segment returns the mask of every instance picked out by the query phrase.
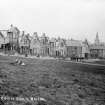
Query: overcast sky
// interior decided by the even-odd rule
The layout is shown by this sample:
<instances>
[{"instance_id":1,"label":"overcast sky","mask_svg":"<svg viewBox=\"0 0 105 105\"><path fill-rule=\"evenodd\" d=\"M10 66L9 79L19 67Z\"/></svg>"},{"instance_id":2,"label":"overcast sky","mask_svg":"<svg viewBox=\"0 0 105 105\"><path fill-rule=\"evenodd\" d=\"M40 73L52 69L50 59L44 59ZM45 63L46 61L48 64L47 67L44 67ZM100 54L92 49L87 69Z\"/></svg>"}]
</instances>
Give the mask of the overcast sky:
<instances>
[{"instance_id":1,"label":"overcast sky","mask_svg":"<svg viewBox=\"0 0 105 105\"><path fill-rule=\"evenodd\" d=\"M8 29L10 25L11 24L12 24L16 26L21 30L24 30L29 33L38 32L38 33L45 32L48 36L52 37L56 37L60 36L64 38L72 38L76 39L83 40L86 38L91 41L95 41L94 40L96 33L97 32L99 32L100 41L101 40L105 42L105 0L0 0L0 29Z\"/></svg>"}]
</instances>

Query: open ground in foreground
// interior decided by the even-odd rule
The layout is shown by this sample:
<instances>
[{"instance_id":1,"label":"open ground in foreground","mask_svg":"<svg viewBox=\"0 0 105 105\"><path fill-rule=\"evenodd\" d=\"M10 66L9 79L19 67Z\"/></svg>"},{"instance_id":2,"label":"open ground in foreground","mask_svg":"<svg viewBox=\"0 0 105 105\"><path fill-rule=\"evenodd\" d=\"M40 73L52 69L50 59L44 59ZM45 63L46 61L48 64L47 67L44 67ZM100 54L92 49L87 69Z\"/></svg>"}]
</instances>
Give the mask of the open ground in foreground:
<instances>
[{"instance_id":1,"label":"open ground in foreground","mask_svg":"<svg viewBox=\"0 0 105 105\"><path fill-rule=\"evenodd\" d=\"M30 59L20 58L27 64L24 66L14 64L16 57L6 57L0 56L0 95L10 96L15 97L34 97L38 96L42 97L47 100L47 104L50 105L105 105L105 66L87 65L85 65L77 63L69 62L65 62L61 60L48 60L34 59L28 58ZM33 102L29 104L28 102L14 102L6 101L5 104L11 105L13 104L18 105L34 105L34 103Z\"/></svg>"}]
</instances>

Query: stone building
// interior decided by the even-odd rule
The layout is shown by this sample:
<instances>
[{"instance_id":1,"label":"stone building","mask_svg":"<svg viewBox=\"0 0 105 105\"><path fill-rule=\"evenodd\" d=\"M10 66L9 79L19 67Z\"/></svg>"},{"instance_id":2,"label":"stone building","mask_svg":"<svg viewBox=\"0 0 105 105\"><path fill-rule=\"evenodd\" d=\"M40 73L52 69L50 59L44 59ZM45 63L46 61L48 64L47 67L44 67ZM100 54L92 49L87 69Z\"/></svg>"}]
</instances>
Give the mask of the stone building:
<instances>
[{"instance_id":1,"label":"stone building","mask_svg":"<svg viewBox=\"0 0 105 105\"><path fill-rule=\"evenodd\" d=\"M25 34L23 30L21 37L20 35L19 46L19 53L22 54L30 54L30 38L29 34Z\"/></svg>"},{"instance_id":2,"label":"stone building","mask_svg":"<svg viewBox=\"0 0 105 105\"><path fill-rule=\"evenodd\" d=\"M40 39L37 33L38 32L34 32L34 33L31 40L30 47L30 54L32 55L39 56L41 54L40 49L41 51Z\"/></svg>"},{"instance_id":3,"label":"stone building","mask_svg":"<svg viewBox=\"0 0 105 105\"><path fill-rule=\"evenodd\" d=\"M105 45L91 45L90 48L90 53L92 58L105 58Z\"/></svg>"},{"instance_id":4,"label":"stone building","mask_svg":"<svg viewBox=\"0 0 105 105\"><path fill-rule=\"evenodd\" d=\"M49 56L54 57L58 56L57 55L56 52L56 43L57 39L55 38L51 38L49 41Z\"/></svg>"},{"instance_id":5,"label":"stone building","mask_svg":"<svg viewBox=\"0 0 105 105\"><path fill-rule=\"evenodd\" d=\"M40 49L41 47L40 51L40 55L43 56L48 56L49 54L49 39L45 34L44 32L40 38Z\"/></svg>"},{"instance_id":6,"label":"stone building","mask_svg":"<svg viewBox=\"0 0 105 105\"><path fill-rule=\"evenodd\" d=\"M7 43L9 48L7 49L12 50L18 51L19 47L19 36L20 32L18 28L13 26L12 24L10 28L7 32L7 34L6 39L8 43Z\"/></svg>"},{"instance_id":7,"label":"stone building","mask_svg":"<svg viewBox=\"0 0 105 105\"><path fill-rule=\"evenodd\" d=\"M89 43L86 38L85 41L82 42L82 57L86 58L86 59L90 58L90 52Z\"/></svg>"},{"instance_id":8,"label":"stone building","mask_svg":"<svg viewBox=\"0 0 105 105\"><path fill-rule=\"evenodd\" d=\"M57 57L65 57L66 55L66 40L59 38L58 39L56 42L55 49L55 53Z\"/></svg>"},{"instance_id":9,"label":"stone building","mask_svg":"<svg viewBox=\"0 0 105 105\"><path fill-rule=\"evenodd\" d=\"M84 58L88 58L90 54L89 47L89 45L86 39L84 42L79 40L75 40L71 39L72 40L66 40L66 57L76 57L80 58L78 57L82 58L80 57Z\"/></svg>"},{"instance_id":10,"label":"stone building","mask_svg":"<svg viewBox=\"0 0 105 105\"><path fill-rule=\"evenodd\" d=\"M9 46L9 40L7 40L6 36L7 38L7 34L8 30L0 30L0 51L6 53L6 52L9 48L8 44Z\"/></svg>"},{"instance_id":11,"label":"stone building","mask_svg":"<svg viewBox=\"0 0 105 105\"><path fill-rule=\"evenodd\" d=\"M49 56L49 39L45 34L44 32L40 38L37 33L36 31L33 35L33 37L30 44L30 50L32 51L30 51L32 55L39 56Z\"/></svg>"},{"instance_id":12,"label":"stone building","mask_svg":"<svg viewBox=\"0 0 105 105\"><path fill-rule=\"evenodd\" d=\"M105 44L101 42L100 43L99 37L97 32L94 44L91 44L90 47L90 54L92 58L105 58Z\"/></svg>"},{"instance_id":13,"label":"stone building","mask_svg":"<svg viewBox=\"0 0 105 105\"><path fill-rule=\"evenodd\" d=\"M77 57L83 56L82 55L82 42L81 41L70 39L72 40L67 40L66 43L67 57L74 57L72 56Z\"/></svg>"}]
</instances>

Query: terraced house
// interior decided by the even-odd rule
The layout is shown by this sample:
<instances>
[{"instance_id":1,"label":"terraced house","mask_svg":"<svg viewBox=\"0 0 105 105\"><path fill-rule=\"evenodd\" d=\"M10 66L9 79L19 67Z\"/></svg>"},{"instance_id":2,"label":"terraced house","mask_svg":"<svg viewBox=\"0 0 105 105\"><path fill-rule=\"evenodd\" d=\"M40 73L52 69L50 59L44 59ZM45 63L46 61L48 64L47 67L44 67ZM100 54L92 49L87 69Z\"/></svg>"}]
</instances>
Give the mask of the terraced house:
<instances>
[{"instance_id":1,"label":"terraced house","mask_svg":"<svg viewBox=\"0 0 105 105\"><path fill-rule=\"evenodd\" d=\"M21 31L16 27L12 25L11 24L10 29L6 30L0 30L0 51L4 51L6 53L11 52L12 50L13 54L17 52L21 54L28 54L36 56L44 56L61 57L73 57L73 56L77 57L90 58L88 57L95 58L105 58L105 43L100 42L98 34L98 31L96 34L95 42L93 44L89 44L87 40L83 41L75 40L71 39L65 40L67 39L57 38L51 38L47 37L45 33L42 33L42 36L38 36L38 33L36 32L35 31L31 37L29 34L25 34L23 30L22 34L21 35Z\"/></svg>"},{"instance_id":2,"label":"terraced house","mask_svg":"<svg viewBox=\"0 0 105 105\"><path fill-rule=\"evenodd\" d=\"M39 56L41 52L39 51L41 50L40 39L37 33L38 32L34 32L34 33L31 40L30 47L30 54L32 55Z\"/></svg>"},{"instance_id":3,"label":"terraced house","mask_svg":"<svg viewBox=\"0 0 105 105\"><path fill-rule=\"evenodd\" d=\"M87 39L84 39L86 40L82 42L82 57L86 58L86 59L90 58L90 50L89 45L90 45Z\"/></svg>"},{"instance_id":4,"label":"terraced house","mask_svg":"<svg viewBox=\"0 0 105 105\"><path fill-rule=\"evenodd\" d=\"M6 53L6 49L7 51L9 49L7 45L8 45L9 41L10 40L6 40L8 39L6 38L8 30L0 30L0 51Z\"/></svg>"},{"instance_id":5,"label":"terraced house","mask_svg":"<svg viewBox=\"0 0 105 105\"><path fill-rule=\"evenodd\" d=\"M40 56L48 56L49 54L49 39L45 34L44 32L40 38L37 33L38 32L35 32L32 37L32 39L30 45L31 54L33 55Z\"/></svg>"},{"instance_id":6,"label":"terraced house","mask_svg":"<svg viewBox=\"0 0 105 105\"><path fill-rule=\"evenodd\" d=\"M83 43L82 41L76 40L70 39L72 40L66 40L66 49L67 55L65 56L70 57L79 57L88 58L89 53L90 55L89 49L89 45L88 47L87 43Z\"/></svg>"},{"instance_id":7,"label":"terraced house","mask_svg":"<svg viewBox=\"0 0 105 105\"><path fill-rule=\"evenodd\" d=\"M49 54L49 39L45 34L44 32L40 38L40 45L41 47L40 52L41 56L48 56Z\"/></svg>"},{"instance_id":8,"label":"terraced house","mask_svg":"<svg viewBox=\"0 0 105 105\"><path fill-rule=\"evenodd\" d=\"M67 40L66 43L67 57L72 57L74 56L77 57L75 56L80 57L82 54L82 42L80 41L75 40L71 39L72 40Z\"/></svg>"},{"instance_id":9,"label":"terraced house","mask_svg":"<svg viewBox=\"0 0 105 105\"><path fill-rule=\"evenodd\" d=\"M23 30L22 34L19 39L19 53L21 54L25 54L26 55L30 54L30 35L29 34L25 34Z\"/></svg>"},{"instance_id":10,"label":"terraced house","mask_svg":"<svg viewBox=\"0 0 105 105\"><path fill-rule=\"evenodd\" d=\"M7 32L7 34L6 38L7 42L6 43L8 47L8 49L14 51L18 51L19 47L19 37L20 31L16 26L15 28L12 24L10 28Z\"/></svg>"},{"instance_id":11,"label":"terraced house","mask_svg":"<svg viewBox=\"0 0 105 105\"><path fill-rule=\"evenodd\" d=\"M1 37L0 39L2 40L1 43L1 48L4 52L5 50L5 53L7 53L11 51L14 52L18 51L19 47L19 42L18 44L19 38L19 36L20 32L18 28L13 26L12 24L10 27L10 29L6 30L2 30L0 31Z\"/></svg>"},{"instance_id":12,"label":"terraced house","mask_svg":"<svg viewBox=\"0 0 105 105\"><path fill-rule=\"evenodd\" d=\"M56 42L55 51L56 56L61 57L65 57L66 55L66 40L64 39L58 38Z\"/></svg>"},{"instance_id":13,"label":"terraced house","mask_svg":"<svg viewBox=\"0 0 105 105\"><path fill-rule=\"evenodd\" d=\"M60 38L56 39L57 38L52 38L48 40L47 48L46 52L47 50L47 55L53 57L62 57L66 56L66 51L65 44L65 40Z\"/></svg>"},{"instance_id":14,"label":"terraced house","mask_svg":"<svg viewBox=\"0 0 105 105\"><path fill-rule=\"evenodd\" d=\"M51 38L49 41L49 56L54 57L58 56L56 54L56 43L57 39L55 38Z\"/></svg>"}]
</instances>

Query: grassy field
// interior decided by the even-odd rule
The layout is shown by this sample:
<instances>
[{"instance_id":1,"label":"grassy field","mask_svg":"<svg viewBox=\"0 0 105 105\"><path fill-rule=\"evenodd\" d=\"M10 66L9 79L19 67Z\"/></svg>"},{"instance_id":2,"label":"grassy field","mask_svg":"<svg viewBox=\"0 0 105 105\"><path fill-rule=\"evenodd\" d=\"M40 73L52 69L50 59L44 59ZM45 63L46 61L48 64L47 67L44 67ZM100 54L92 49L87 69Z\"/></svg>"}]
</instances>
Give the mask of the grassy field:
<instances>
[{"instance_id":1,"label":"grassy field","mask_svg":"<svg viewBox=\"0 0 105 105\"><path fill-rule=\"evenodd\" d=\"M65 62L62 60L44 60L46 59L40 60L42 59L21 58L26 64L26 66L16 65L12 62L15 62L16 57L9 57L0 56L0 95L3 95L16 97L34 97L38 96L42 97L46 99L48 105L105 105L105 66L98 66L82 64L70 62ZM36 105L33 103L28 104L30 103L8 102L10 101L4 103L7 105L13 105L11 104L20 105Z\"/></svg>"}]
</instances>

